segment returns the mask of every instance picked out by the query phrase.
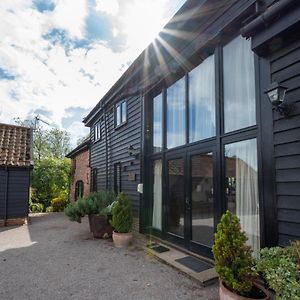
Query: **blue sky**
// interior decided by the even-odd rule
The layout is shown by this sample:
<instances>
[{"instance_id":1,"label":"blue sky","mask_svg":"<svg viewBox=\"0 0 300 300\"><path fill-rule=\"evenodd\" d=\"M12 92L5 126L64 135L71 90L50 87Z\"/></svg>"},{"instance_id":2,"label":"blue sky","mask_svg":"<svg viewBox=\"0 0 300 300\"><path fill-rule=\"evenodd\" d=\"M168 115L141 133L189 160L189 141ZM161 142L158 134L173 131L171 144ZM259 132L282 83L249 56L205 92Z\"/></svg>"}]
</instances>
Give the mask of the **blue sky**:
<instances>
[{"instance_id":1,"label":"blue sky","mask_svg":"<svg viewBox=\"0 0 300 300\"><path fill-rule=\"evenodd\" d=\"M82 119L101 98L121 75L138 55L153 39L163 26L183 4L186 0L11 0L9 1L0 1L0 122L13 123L14 118L30 118L38 114L48 122L55 124L71 133L73 144L80 137L86 134L88 130L81 124Z\"/></svg>"}]
</instances>

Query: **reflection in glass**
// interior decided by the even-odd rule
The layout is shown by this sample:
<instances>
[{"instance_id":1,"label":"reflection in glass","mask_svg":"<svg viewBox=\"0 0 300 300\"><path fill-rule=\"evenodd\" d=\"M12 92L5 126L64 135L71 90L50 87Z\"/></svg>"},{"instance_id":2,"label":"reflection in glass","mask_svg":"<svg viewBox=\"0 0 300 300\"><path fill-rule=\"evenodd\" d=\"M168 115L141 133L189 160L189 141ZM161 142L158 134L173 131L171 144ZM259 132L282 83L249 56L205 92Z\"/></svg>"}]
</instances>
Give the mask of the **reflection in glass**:
<instances>
[{"instance_id":1,"label":"reflection in glass","mask_svg":"<svg viewBox=\"0 0 300 300\"><path fill-rule=\"evenodd\" d=\"M214 56L207 57L208 58L192 71L189 74L189 128L190 132L189 136L190 142L193 142L215 136L216 127L215 120L215 75Z\"/></svg>"},{"instance_id":2,"label":"reflection in glass","mask_svg":"<svg viewBox=\"0 0 300 300\"><path fill-rule=\"evenodd\" d=\"M122 109L122 118L121 122L123 123L127 121L127 103L125 100L122 104L121 111Z\"/></svg>"},{"instance_id":3,"label":"reflection in glass","mask_svg":"<svg viewBox=\"0 0 300 300\"><path fill-rule=\"evenodd\" d=\"M186 115L185 110L186 112L185 97L185 76L167 89L167 148L171 148L176 147L182 145L186 143L185 135L186 125Z\"/></svg>"},{"instance_id":4,"label":"reflection in glass","mask_svg":"<svg viewBox=\"0 0 300 300\"><path fill-rule=\"evenodd\" d=\"M159 95L153 99L153 152L158 152L162 151L162 121L163 109L162 94Z\"/></svg>"},{"instance_id":5,"label":"reflection in glass","mask_svg":"<svg viewBox=\"0 0 300 300\"><path fill-rule=\"evenodd\" d=\"M153 210L152 223L152 227L157 229L162 230L162 160L155 160L153 163Z\"/></svg>"},{"instance_id":6,"label":"reflection in glass","mask_svg":"<svg viewBox=\"0 0 300 300\"><path fill-rule=\"evenodd\" d=\"M223 50L224 72L224 108L225 128L225 132L228 132L251 126L256 124L255 101L255 84L254 61L254 55L251 49L251 40L247 40L239 36L225 46Z\"/></svg>"},{"instance_id":7,"label":"reflection in glass","mask_svg":"<svg viewBox=\"0 0 300 300\"><path fill-rule=\"evenodd\" d=\"M182 236L184 235L184 163L183 159L177 159L168 161L168 174L169 178L168 191L169 206L168 225L168 231L177 235Z\"/></svg>"},{"instance_id":8,"label":"reflection in glass","mask_svg":"<svg viewBox=\"0 0 300 300\"><path fill-rule=\"evenodd\" d=\"M117 126L121 124L122 120L121 122L121 105L119 105L117 106L116 119L116 124Z\"/></svg>"},{"instance_id":9,"label":"reflection in glass","mask_svg":"<svg viewBox=\"0 0 300 300\"><path fill-rule=\"evenodd\" d=\"M255 252L259 249L260 245L259 211L259 207L257 159L257 150L256 139L252 139L231 144L225 146L226 172L226 193L228 209L240 218L242 228L246 233L248 237L248 242L252 247Z\"/></svg>"},{"instance_id":10,"label":"reflection in glass","mask_svg":"<svg viewBox=\"0 0 300 300\"><path fill-rule=\"evenodd\" d=\"M213 241L214 232L213 203L213 157L211 153L208 154L196 155L192 157L191 162L192 190L192 240L199 243L207 246L212 247Z\"/></svg>"}]
</instances>

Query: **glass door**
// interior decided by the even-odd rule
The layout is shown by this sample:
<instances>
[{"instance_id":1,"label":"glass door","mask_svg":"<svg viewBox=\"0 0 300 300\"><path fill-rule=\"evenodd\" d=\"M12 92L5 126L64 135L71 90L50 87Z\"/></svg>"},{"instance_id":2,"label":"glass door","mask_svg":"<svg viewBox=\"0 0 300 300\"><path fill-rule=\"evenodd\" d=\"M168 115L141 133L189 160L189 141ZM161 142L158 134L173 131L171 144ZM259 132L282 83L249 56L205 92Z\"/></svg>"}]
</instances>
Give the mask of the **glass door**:
<instances>
[{"instance_id":1,"label":"glass door","mask_svg":"<svg viewBox=\"0 0 300 300\"><path fill-rule=\"evenodd\" d=\"M186 191L185 186L185 157L184 153L170 156L166 159L166 195L167 197L166 206L165 231L168 239L179 244L184 245L185 243L185 228L186 224L185 219L185 195Z\"/></svg>"},{"instance_id":2,"label":"glass door","mask_svg":"<svg viewBox=\"0 0 300 300\"><path fill-rule=\"evenodd\" d=\"M209 255L211 254L211 250L214 240L214 223L215 216L214 193L214 171L215 161L213 152L209 152L205 153L188 154L189 168L189 206L190 210L189 214L190 222L190 227L188 231L189 237L188 236L190 250L195 251L199 251Z\"/></svg>"}]
</instances>

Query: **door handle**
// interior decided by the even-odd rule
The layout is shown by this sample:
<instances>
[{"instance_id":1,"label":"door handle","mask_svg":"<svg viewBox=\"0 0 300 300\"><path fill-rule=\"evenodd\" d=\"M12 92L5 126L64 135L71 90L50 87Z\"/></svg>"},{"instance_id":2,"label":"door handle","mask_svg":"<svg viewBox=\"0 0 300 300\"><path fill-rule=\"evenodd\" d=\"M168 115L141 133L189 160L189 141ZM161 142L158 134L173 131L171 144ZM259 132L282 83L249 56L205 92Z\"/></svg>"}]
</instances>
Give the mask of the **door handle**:
<instances>
[{"instance_id":1,"label":"door handle","mask_svg":"<svg viewBox=\"0 0 300 300\"><path fill-rule=\"evenodd\" d=\"M190 202L188 197L185 198L186 209L188 210L192 209L191 208Z\"/></svg>"}]
</instances>

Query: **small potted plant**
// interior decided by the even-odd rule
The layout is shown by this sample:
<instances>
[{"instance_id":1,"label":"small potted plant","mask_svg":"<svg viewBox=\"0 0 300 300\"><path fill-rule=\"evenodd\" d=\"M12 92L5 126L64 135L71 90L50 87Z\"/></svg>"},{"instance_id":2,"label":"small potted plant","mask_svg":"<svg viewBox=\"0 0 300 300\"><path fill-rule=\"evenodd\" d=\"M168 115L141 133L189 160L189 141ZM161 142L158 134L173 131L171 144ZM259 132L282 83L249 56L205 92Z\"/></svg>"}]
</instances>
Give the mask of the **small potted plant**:
<instances>
[{"instance_id":1,"label":"small potted plant","mask_svg":"<svg viewBox=\"0 0 300 300\"><path fill-rule=\"evenodd\" d=\"M241 299L270 299L269 294L264 288L259 286L254 282L255 276L255 271L253 270L254 262L251 247L246 245L247 237L245 233L241 229L239 218L231 213L229 210L222 217L220 222L217 227L217 231L215 235L215 241L212 250L215 261L215 268L220 277L219 294L220 300L227 300L232 299L236 300Z\"/></svg>"},{"instance_id":2,"label":"small potted plant","mask_svg":"<svg viewBox=\"0 0 300 300\"><path fill-rule=\"evenodd\" d=\"M132 223L132 213L130 201L128 197L122 192L118 194L116 203L112 206L112 221L111 223L114 229L112 237L115 245L117 248L127 247L132 240L133 236L131 231Z\"/></svg>"}]
</instances>

